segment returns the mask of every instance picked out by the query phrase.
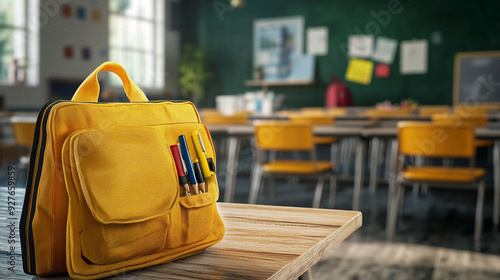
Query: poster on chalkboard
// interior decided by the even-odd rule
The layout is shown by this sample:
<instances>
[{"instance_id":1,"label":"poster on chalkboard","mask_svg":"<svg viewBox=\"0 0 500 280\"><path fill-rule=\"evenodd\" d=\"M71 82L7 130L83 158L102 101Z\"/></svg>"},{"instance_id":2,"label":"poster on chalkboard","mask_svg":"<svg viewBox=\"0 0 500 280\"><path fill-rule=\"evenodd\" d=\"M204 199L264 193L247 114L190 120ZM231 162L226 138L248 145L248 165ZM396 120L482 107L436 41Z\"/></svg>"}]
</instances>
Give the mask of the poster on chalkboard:
<instances>
[{"instance_id":1,"label":"poster on chalkboard","mask_svg":"<svg viewBox=\"0 0 500 280\"><path fill-rule=\"evenodd\" d=\"M376 41L375 48L373 56L373 60L379 62L381 62L385 64L392 64L394 59L397 47L398 41L394 39L384 38L386 37L378 37Z\"/></svg>"},{"instance_id":2,"label":"poster on chalkboard","mask_svg":"<svg viewBox=\"0 0 500 280\"><path fill-rule=\"evenodd\" d=\"M264 80L271 80L276 81L288 79L292 73L293 67L293 60L297 57L302 55L304 20L302 16L265 19L258 19L254 21L254 68L262 68L263 76Z\"/></svg>"},{"instance_id":3,"label":"poster on chalkboard","mask_svg":"<svg viewBox=\"0 0 500 280\"><path fill-rule=\"evenodd\" d=\"M348 53L349 57L367 58L371 58L373 54L374 38L372 35L350 35L348 39Z\"/></svg>"},{"instance_id":4,"label":"poster on chalkboard","mask_svg":"<svg viewBox=\"0 0 500 280\"><path fill-rule=\"evenodd\" d=\"M423 74L427 73L428 59L428 40L411 40L409 41L401 41L400 62L400 70L401 74Z\"/></svg>"}]
</instances>

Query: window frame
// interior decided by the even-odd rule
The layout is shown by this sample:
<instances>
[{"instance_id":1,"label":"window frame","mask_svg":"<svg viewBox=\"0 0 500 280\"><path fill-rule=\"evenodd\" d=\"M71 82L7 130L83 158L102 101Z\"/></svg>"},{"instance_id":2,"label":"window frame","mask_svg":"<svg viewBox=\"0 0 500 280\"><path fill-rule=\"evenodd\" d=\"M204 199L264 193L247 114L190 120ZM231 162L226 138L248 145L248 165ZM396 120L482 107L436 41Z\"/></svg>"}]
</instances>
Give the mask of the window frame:
<instances>
[{"instance_id":1,"label":"window frame","mask_svg":"<svg viewBox=\"0 0 500 280\"><path fill-rule=\"evenodd\" d=\"M39 0L32 3L33 0L17 0L14 1L15 5L20 5L24 16L24 20L21 26L12 25L8 24L0 23L0 30L7 30L11 31L15 34L17 30L18 31L22 31L21 38L23 38L23 60L31 59L30 54L29 56L30 51L29 47L30 43L30 36L29 23L28 21L30 13L29 9L31 9L30 4L37 4L36 7L40 4ZM0 86L17 86L21 84L10 81L8 76L6 80L0 79ZM26 68L26 65L23 65L24 71L24 81L21 85L28 85L34 82L28 81L28 72L33 70ZM16 43L16 36L14 35L12 43L15 47ZM38 79L36 79L35 84L38 85ZM16 58L14 52L12 59ZM7 70L10 71L10 69Z\"/></svg>"},{"instance_id":2,"label":"window frame","mask_svg":"<svg viewBox=\"0 0 500 280\"><path fill-rule=\"evenodd\" d=\"M161 90L165 88L165 80L163 74L165 71L165 18L160 17L159 13L164 12L165 1L161 0L151 0L153 4L152 18L148 18L136 15L127 15L126 12L117 12L112 9L109 1L109 15L108 13L109 32L108 39L110 60L112 51L117 51L121 52L121 59L125 60L124 57L131 53L135 55L134 65L139 58L136 56L145 57L151 56L152 60L151 69L143 69L147 72L139 74L142 75L138 80L133 72L129 74L137 85L144 89L157 90ZM116 44L112 42L111 23L113 17L120 17L126 20L133 20L138 22L139 24L146 23L152 24L152 41L150 50L138 47L134 47L128 46L122 42L122 46ZM112 83L111 78L111 72L108 77L108 81L111 88L117 88L121 86L121 81L118 83ZM126 68L131 69L125 62L115 61L121 64ZM152 83L146 80L150 74L152 78ZM163 35L159 36L160 31ZM163 42L158 41L163 40Z\"/></svg>"}]
</instances>

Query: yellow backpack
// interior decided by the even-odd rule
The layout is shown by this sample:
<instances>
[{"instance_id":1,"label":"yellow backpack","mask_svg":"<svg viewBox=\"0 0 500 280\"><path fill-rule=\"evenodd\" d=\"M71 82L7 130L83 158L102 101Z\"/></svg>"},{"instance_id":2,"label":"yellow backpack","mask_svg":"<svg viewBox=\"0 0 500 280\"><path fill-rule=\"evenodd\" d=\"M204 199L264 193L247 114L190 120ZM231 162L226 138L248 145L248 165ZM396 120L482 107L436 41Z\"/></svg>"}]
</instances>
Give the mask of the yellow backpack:
<instances>
[{"instance_id":1,"label":"yellow backpack","mask_svg":"<svg viewBox=\"0 0 500 280\"><path fill-rule=\"evenodd\" d=\"M38 116L32 151L20 228L23 262L23 268L26 273L40 276L69 273L71 277L79 279L94 279L170 261L195 254L220 241L223 237L225 229L217 210L216 204L219 194L216 178L213 174L206 175L206 192L197 195L183 196L170 145L177 145L179 135L185 135L189 153L193 160L203 160L196 154L194 131L198 131L206 149L206 156L215 160L215 153L209 131L201 122L195 106L189 102L150 102L118 63L105 62L89 75L76 92L71 101L58 101L44 105ZM112 71L122 79L125 91L131 103L98 103L99 87L97 74L101 71Z\"/></svg>"}]
</instances>

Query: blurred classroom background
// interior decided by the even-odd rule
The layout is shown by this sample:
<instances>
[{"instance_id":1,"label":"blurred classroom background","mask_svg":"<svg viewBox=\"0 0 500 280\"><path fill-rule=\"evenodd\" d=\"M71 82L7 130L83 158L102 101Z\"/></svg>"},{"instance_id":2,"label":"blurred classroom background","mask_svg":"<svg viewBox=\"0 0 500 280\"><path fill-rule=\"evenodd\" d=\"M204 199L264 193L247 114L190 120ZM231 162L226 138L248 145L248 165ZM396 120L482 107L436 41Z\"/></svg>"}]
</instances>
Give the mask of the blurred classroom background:
<instances>
[{"instance_id":1,"label":"blurred classroom background","mask_svg":"<svg viewBox=\"0 0 500 280\"><path fill-rule=\"evenodd\" d=\"M5 197L9 165L16 167L18 192L22 196L37 113L44 104L57 100L69 100L82 81L103 61L120 63L151 100L187 100L193 102L211 133L217 155L217 172L221 201L229 202L361 210L364 226L312 269L315 279L500 279L500 143L500 34L499 1L449 1L359 0L355 1L173 0L1 0L0 5L0 111L1 137L0 196ZM101 102L127 102L120 79L112 73L100 73ZM282 140L282 128L293 126L307 127L306 133ZM295 138L308 140L313 156L306 149L292 148ZM270 125L271 134L259 133L256 127ZM276 142L274 148L266 147L266 141ZM300 159L298 164L282 163Z\"/></svg>"}]
</instances>

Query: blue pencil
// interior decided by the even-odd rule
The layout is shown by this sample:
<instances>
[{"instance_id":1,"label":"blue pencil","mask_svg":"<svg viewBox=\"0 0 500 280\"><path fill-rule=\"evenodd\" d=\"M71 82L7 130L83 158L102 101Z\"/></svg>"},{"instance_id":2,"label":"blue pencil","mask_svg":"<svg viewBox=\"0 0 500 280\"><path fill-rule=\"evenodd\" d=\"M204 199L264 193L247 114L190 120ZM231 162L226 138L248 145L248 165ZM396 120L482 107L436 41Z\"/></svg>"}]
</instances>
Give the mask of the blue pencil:
<instances>
[{"instance_id":1,"label":"blue pencil","mask_svg":"<svg viewBox=\"0 0 500 280\"><path fill-rule=\"evenodd\" d=\"M198 194L198 184L196 178L192 161L190 155L185 135L180 135L179 137L179 141L181 149L182 156L185 162L186 166L193 190L195 194Z\"/></svg>"}]
</instances>

